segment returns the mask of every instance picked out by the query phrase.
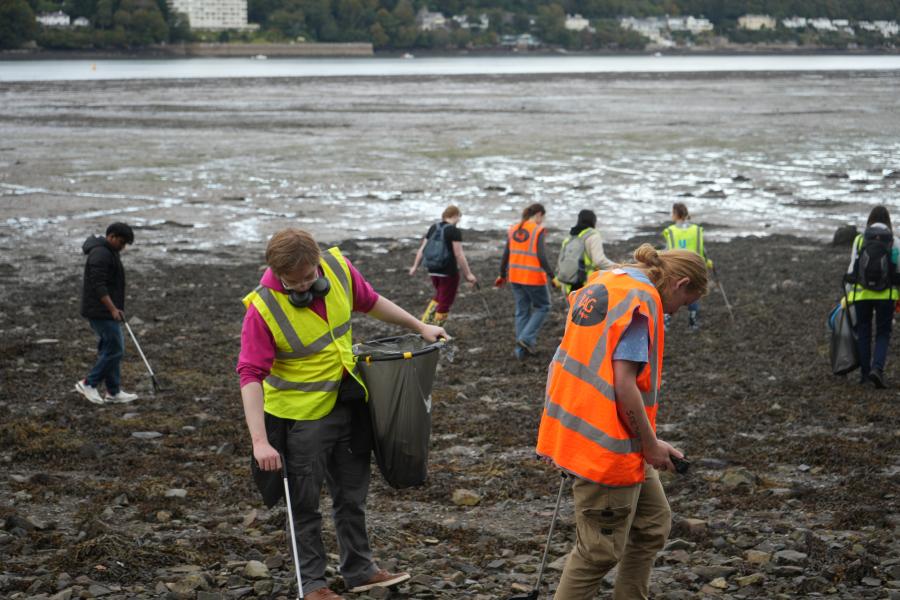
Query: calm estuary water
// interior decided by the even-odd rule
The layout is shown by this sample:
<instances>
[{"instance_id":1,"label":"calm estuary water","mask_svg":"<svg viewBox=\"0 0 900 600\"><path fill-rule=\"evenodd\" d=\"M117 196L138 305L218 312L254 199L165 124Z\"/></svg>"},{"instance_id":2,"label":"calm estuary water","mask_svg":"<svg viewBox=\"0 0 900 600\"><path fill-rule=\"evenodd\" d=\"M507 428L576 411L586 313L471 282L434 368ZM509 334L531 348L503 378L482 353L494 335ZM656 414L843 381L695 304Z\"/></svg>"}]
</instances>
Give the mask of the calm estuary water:
<instances>
[{"instance_id":1,"label":"calm estuary water","mask_svg":"<svg viewBox=\"0 0 900 600\"><path fill-rule=\"evenodd\" d=\"M900 70L900 56L646 56L560 56L451 57L397 58L296 59L207 58L151 60L88 60L0 61L0 81L40 81L140 79L317 77L363 77L475 75L571 74L580 73L673 73L867 71Z\"/></svg>"}]
</instances>

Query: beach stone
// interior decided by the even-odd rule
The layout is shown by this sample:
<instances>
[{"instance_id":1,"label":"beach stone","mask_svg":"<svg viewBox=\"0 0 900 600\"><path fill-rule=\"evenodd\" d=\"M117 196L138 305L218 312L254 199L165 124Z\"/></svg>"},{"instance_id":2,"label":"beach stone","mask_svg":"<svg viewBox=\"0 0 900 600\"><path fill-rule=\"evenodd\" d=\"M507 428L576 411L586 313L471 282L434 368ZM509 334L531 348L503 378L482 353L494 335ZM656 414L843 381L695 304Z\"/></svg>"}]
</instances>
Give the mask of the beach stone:
<instances>
[{"instance_id":1,"label":"beach stone","mask_svg":"<svg viewBox=\"0 0 900 600\"><path fill-rule=\"evenodd\" d=\"M151 431L139 431L137 432L132 432L131 436L137 439L144 440L151 440L159 438L163 436L163 434L159 432Z\"/></svg>"},{"instance_id":2,"label":"beach stone","mask_svg":"<svg viewBox=\"0 0 900 600\"><path fill-rule=\"evenodd\" d=\"M846 225L837 228L833 235L832 244L833 246L844 247L850 247L858 234L858 231L855 225Z\"/></svg>"},{"instance_id":3,"label":"beach stone","mask_svg":"<svg viewBox=\"0 0 900 600\"><path fill-rule=\"evenodd\" d=\"M224 600L224 596L218 592L198 591L196 596L196 600Z\"/></svg>"},{"instance_id":4,"label":"beach stone","mask_svg":"<svg viewBox=\"0 0 900 600\"><path fill-rule=\"evenodd\" d=\"M806 562L807 558L807 554L792 550L787 550L777 551L774 555L775 563L780 565L787 564L802 564Z\"/></svg>"},{"instance_id":5,"label":"beach stone","mask_svg":"<svg viewBox=\"0 0 900 600\"><path fill-rule=\"evenodd\" d=\"M714 588L723 590L728 588L728 584L724 577L718 577L709 582L709 586Z\"/></svg>"},{"instance_id":6,"label":"beach stone","mask_svg":"<svg viewBox=\"0 0 900 600\"><path fill-rule=\"evenodd\" d=\"M707 522L701 519L693 518L686 518L679 521L679 529L684 532L687 537L695 538L704 536L707 532Z\"/></svg>"},{"instance_id":7,"label":"beach stone","mask_svg":"<svg viewBox=\"0 0 900 600\"><path fill-rule=\"evenodd\" d=\"M754 485L756 478L754 474L745 468L741 467L735 467L727 469L720 480L722 484L731 489L742 487L750 487Z\"/></svg>"},{"instance_id":8,"label":"beach stone","mask_svg":"<svg viewBox=\"0 0 900 600\"><path fill-rule=\"evenodd\" d=\"M770 562L772 557L770 553L757 550L747 550L744 554L744 558L748 563L758 565L764 565Z\"/></svg>"},{"instance_id":9,"label":"beach stone","mask_svg":"<svg viewBox=\"0 0 900 600\"><path fill-rule=\"evenodd\" d=\"M71 587L63 590L56 593L49 597L49 600L70 600L73 596L74 591Z\"/></svg>"},{"instance_id":10,"label":"beach stone","mask_svg":"<svg viewBox=\"0 0 900 600\"><path fill-rule=\"evenodd\" d=\"M754 585L761 583L765 580L765 576L761 573L757 572L747 576L739 577L735 580L737 584L741 587L746 587Z\"/></svg>"},{"instance_id":11,"label":"beach stone","mask_svg":"<svg viewBox=\"0 0 900 600\"><path fill-rule=\"evenodd\" d=\"M566 562L568 558L568 555L563 555L549 564L548 567L549 569L557 571L562 572L565 566Z\"/></svg>"},{"instance_id":12,"label":"beach stone","mask_svg":"<svg viewBox=\"0 0 900 600\"><path fill-rule=\"evenodd\" d=\"M253 591L258 595L267 596L271 594L273 590L274 584L271 580L260 580L255 583L253 587Z\"/></svg>"},{"instance_id":13,"label":"beach stone","mask_svg":"<svg viewBox=\"0 0 900 600\"><path fill-rule=\"evenodd\" d=\"M185 498L188 494L187 490L180 488L173 488L165 491L165 497L170 498Z\"/></svg>"},{"instance_id":14,"label":"beach stone","mask_svg":"<svg viewBox=\"0 0 900 600\"><path fill-rule=\"evenodd\" d=\"M265 579L270 577L268 566L267 568L264 563L257 560L248 561L243 571L243 576L249 579Z\"/></svg>"},{"instance_id":15,"label":"beach stone","mask_svg":"<svg viewBox=\"0 0 900 600\"><path fill-rule=\"evenodd\" d=\"M101 597L112 593L112 590L102 585L94 583L90 585L88 589L89 595L93 597Z\"/></svg>"},{"instance_id":16,"label":"beach stone","mask_svg":"<svg viewBox=\"0 0 900 600\"><path fill-rule=\"evenodd\" d=\"M475 506L481 501L481 497L474 491L462 488L454 490L452 497L453 503L459 506Z\"/></svg>"}]
</instances>

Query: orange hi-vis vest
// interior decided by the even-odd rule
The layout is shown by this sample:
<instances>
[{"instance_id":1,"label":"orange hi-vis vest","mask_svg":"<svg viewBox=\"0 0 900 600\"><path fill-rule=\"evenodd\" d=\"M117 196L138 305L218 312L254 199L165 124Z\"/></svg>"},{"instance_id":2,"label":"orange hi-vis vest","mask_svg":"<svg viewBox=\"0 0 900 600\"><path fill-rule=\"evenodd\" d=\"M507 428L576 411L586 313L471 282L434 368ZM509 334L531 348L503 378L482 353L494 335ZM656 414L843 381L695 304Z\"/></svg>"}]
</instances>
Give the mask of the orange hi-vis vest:
<instances>
[{"instance_id":1,"label":"orange hi-vis vest","mask_svg":"<svg viewBox=\"0 0 900 600\"><path fill-rule=\"evenodd\" d=\"M633 436L618 415L613 375L613 353L637 311L646 317L649 330L649 363L638 373L637 382L651 427L656 430L657 397L661 379L664 344L663 310L659 293L653 286L635 279L620 269L594 273L582 288L569 295L570 305L564 336L549 367L545 404L538 435L536 452L553 460L558 467L581 478L603 485L622 487L635 485L644 481L644 461L639 438Z\"/></svg>"},{"instance_id":2,"label":"orange hi-vis vest","mask_svg":"<svg viewBox=\"0 0 900 600\"><path fill-rule=\"evenodd\" d=\"M508 282L527 285L547 285L547 276L540 263L538 256L538 239L544 228L531 221L525 222L511 226L508 233L509 254L508 275Z\"/></svg>"}]
</instances>

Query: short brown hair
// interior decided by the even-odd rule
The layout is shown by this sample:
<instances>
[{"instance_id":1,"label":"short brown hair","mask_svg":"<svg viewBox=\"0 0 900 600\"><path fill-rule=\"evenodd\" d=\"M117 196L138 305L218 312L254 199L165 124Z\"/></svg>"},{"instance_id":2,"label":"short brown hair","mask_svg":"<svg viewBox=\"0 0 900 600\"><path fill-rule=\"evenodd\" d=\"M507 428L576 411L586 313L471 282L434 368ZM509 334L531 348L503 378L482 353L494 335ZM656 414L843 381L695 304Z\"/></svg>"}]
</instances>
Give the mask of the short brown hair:
<instances>
[{"instance_id":1,"label":"short brown hair","mask_svg":"<svg viewBox=\"0 0 900 600\"><path fill-rule=\"evenodd\" d=\"M279 276L287 275L301 265L318 265L321 254L320 249L312 235L304 230L293 228L288 228L275 233L270 240L266 249L266 263Z\"/></svg>"},{"instance_id":2,"label":"short brown hair","mask_svg":"<svg viewBox=\"0 0 900 600\"><path fill-rule=\"evenodd\" d=\"M462 216L461 210L457 206L453 205L448 205L444 210L442 214L442 219L445 220L458 216Z\"/></svg>"},{"instance_id":3,"label":"short brown hair","mask_svg":"<svg viewBox=\"0 0 900 600\"><path fill-rule=\"evenodd\" d=\"M679 219L689 219L689 214L687 206L681 202L677 202L673 204L672 211L675 216Z\"/></svg>"}]
</instances>

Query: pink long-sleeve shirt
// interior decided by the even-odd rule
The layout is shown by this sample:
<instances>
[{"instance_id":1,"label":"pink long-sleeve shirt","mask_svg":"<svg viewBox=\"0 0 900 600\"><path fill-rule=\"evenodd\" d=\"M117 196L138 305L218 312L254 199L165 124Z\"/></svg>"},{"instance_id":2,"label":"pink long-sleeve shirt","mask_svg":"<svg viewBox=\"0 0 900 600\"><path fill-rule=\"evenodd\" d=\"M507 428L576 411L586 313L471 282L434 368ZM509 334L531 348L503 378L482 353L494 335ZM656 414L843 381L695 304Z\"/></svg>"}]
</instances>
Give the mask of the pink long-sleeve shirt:
<instances>
[{"instance_id":1,"label":"pink long-sleeve shirt","mask_svg":"<svg viewBox=\"0 0 900 600\"><path fill-rule=\"evenodd\" d=\"M262 382L268 375L275 359L276 349L274 338L262 316L252 304L246 310L241 333L241 347L237 367L241 387L252 382ZM379 297L371 285L347 259L351 276L353 293L352 308L354 312L368 313L374 306ZM277 292L286 293L280 280L271 270L267 269L260 280L260 284ZM326 304L324 298L315 298L309 306L319 317L327 320Z\"/></svg>"}]
</instances>

